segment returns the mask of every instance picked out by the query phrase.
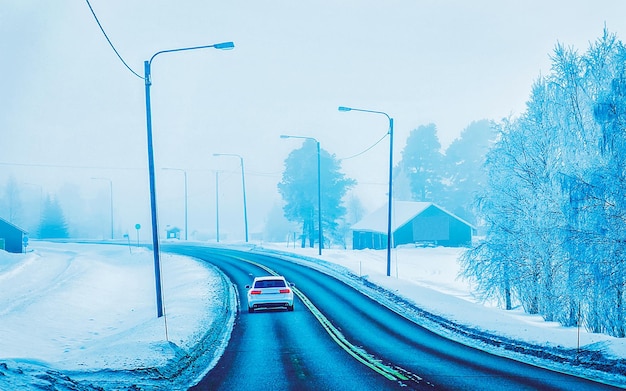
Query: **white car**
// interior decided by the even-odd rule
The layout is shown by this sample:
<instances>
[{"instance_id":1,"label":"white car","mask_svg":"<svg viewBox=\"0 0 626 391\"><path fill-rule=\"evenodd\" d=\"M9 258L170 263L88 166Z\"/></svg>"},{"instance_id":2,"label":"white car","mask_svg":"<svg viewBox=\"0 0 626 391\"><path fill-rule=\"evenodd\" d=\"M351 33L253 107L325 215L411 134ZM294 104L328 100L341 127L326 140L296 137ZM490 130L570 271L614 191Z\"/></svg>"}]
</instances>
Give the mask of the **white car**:
<instances>
[{"instance_id":1,"label":"white car","mask_svg":"<svg viewBox=\"0 0 626 391\"><path fill-rule=\"evenodd\" d=\"M248 306L248 312L252 313L258 308L273 308L284 307L289 311L294 311L294 305L293 284L288 283L283 276L265 276L261 277L256 277L253 281L252 285L245 285L248 290L247 296Z\"/></svg>"}]
</instances>

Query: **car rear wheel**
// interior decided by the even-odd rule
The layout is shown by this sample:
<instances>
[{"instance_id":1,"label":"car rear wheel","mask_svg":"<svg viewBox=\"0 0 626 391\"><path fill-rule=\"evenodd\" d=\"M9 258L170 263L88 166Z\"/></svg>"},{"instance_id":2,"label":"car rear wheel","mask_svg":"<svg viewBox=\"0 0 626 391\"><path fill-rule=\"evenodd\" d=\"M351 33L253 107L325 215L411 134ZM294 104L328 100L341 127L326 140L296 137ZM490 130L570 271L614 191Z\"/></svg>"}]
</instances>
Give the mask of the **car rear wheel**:
<instances>
[{"instance_id":1,"label":"car rear wheel","mask_svg":"<svg viewBox=\"0 0 626 391\"><path fill-rule=\"evenodd\" d=\"M287 306L287 310L289 311L293 311L294 309L294 305L290 305L292 306Z\"/></svg>"},{"instance_id":2,"label":"car rear wheel","mask_svg":"<svg viewBox=\"0 0 626 391\"><path fill-rule=\"evenodd\" d=\"M248 311L249 313L253 313L254 312L254 308L250 307L248 307Z\"/></svg>"}]
</instances>

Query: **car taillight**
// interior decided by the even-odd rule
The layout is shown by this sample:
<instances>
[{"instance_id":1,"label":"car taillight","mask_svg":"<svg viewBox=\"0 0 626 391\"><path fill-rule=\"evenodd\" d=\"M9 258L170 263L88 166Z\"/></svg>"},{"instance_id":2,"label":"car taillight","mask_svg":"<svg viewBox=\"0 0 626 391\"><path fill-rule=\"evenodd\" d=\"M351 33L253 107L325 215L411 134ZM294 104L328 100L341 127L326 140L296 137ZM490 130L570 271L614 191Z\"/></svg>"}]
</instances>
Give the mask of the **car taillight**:
<instances>
[{"instance_id":1,"label":"car taillight","mask_svg":"<svg viewBox=\"0 0 626 391\"><path fill-rule=\"evenodd\" d=\"M260 291L262 290L253 290L249 292L251 293L249 294L254 295L263 293Z\"/></svg>"},{"instance_id":2,"label":"car taillight","mask_svg":"<svg viewBox=\"0 0 626 391\"><path fill-rule=\"evenodd\" d=\"M282 294L286 293L290 293L291 292L290 289L286 288L288 289L280 289L280 293Z\"/></svg>"}]
</instances>

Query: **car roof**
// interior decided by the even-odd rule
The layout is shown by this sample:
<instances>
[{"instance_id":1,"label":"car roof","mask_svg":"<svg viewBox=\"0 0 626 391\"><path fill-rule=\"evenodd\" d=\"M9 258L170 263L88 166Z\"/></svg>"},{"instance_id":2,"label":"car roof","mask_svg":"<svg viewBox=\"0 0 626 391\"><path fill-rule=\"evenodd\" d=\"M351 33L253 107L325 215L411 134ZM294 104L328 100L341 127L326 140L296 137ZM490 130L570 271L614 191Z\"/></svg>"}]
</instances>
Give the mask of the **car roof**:
<instances>
[{"instance_id":1,"label":"car roof","mask_svg":"<svg viewBox=\"0 0 626 391\"><path fill-rule=\"evenodd\" d=\"M267 280L273 280L280 279L284 280L286 279L282 276L262 276L260 277L255 277L254 281Z\"/></svg>"}]
</instances>

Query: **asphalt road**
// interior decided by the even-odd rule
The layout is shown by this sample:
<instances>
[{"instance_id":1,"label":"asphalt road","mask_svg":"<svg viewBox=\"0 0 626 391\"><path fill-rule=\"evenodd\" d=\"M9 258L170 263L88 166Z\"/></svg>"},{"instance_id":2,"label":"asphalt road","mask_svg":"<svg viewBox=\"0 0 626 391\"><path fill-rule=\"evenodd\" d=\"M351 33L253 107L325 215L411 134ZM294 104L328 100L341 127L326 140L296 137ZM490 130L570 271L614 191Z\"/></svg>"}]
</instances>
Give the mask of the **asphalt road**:
<instances>
[{"instance_id":1,"label":"asphalt road","mask_svg":"<svg viewBox=\"0 0 626 391\"><path fill-rule=\"evenodd\" d=\"M610 386L493 355L439 336L381 305L340 281L323 273L283 259L257 253L196 246L172 246L168 250L202 259L220 268L235 284L239 292L240 307L246 309L245 287L256 276L269 274L264 266L286 277L320 313L310 310L300 298L296 299L294 312L279 310L258 311L250 314L246 311L239 312L228 347L219 362L193 390L279 389L290 390L408 390L593 390L616 389ZM344 336L350 348L341 347ZM320 316L329 323L325 327L320 320ZM338 337L328 330L336 330ZM384 370L376 369L378 363Z\"/></svg>"}]
</instances>

